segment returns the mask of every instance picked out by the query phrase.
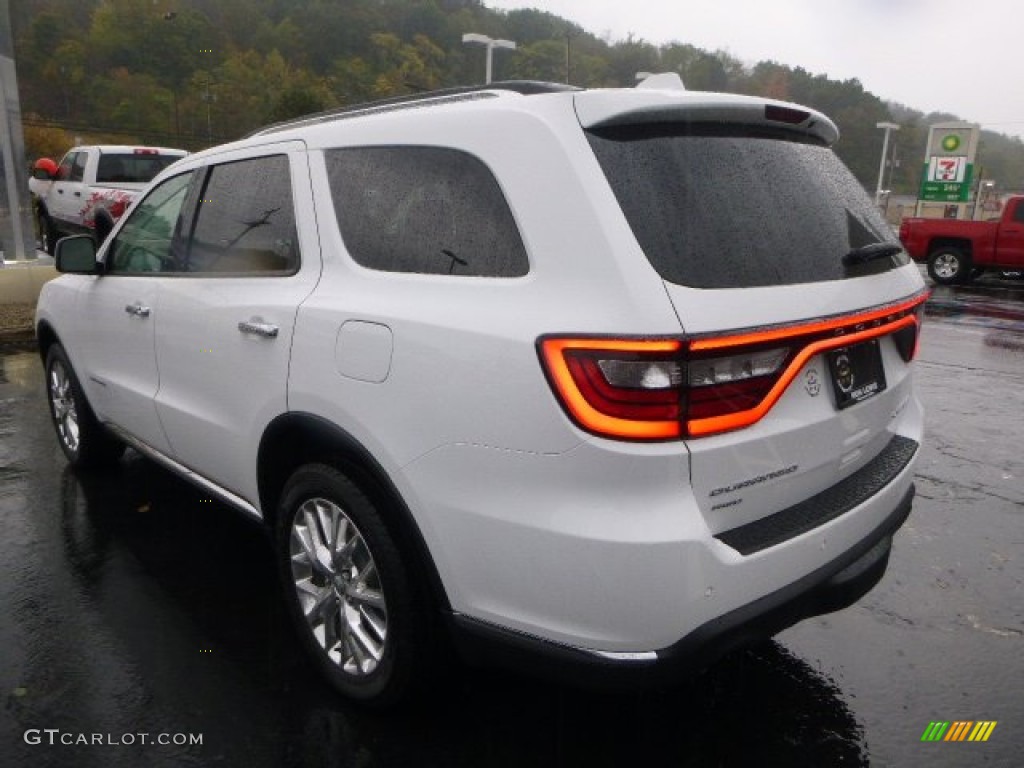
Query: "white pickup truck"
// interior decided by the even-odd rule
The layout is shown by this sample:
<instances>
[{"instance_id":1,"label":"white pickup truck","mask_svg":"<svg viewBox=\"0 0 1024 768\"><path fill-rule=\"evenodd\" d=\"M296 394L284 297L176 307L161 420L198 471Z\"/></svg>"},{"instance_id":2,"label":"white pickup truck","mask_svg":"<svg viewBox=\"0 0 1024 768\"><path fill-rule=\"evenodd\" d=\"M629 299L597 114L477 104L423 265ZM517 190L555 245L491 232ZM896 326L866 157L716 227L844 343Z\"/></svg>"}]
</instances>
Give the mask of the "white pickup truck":
<instances>
[{"instance_id":1,"label":"white pickup truck","mask_svg":"<svg viewBox=\"0 0 1024 768\"><path fill-rule=\"evenodd\" d=\"M56 240L66 235L89 234L94 236L98 244L102 242L139 192L163 169L188 154L185 150L168 148L113 145L77 146L66 153L59 166L47 157L35 162L29 185L36 202L41 248L51 254Z\"/></svg>"}]
</instances>

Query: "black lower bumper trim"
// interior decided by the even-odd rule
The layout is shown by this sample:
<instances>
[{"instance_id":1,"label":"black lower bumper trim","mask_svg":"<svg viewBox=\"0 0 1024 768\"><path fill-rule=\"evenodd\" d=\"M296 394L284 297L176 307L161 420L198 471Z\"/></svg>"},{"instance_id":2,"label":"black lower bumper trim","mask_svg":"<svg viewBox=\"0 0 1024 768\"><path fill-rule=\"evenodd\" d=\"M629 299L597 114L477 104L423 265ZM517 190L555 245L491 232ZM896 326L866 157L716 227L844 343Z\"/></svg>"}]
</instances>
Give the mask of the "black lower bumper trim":
<instances>
[{"instance_id":1,"label":"black lower bumper trim","mask_svg":"<svg viewBox=\"0 0 1024 768\"><path fill-rule=\"evenodd\" d=\"M841 516L868 500L891 482L912 460L919 446L914 440L896 434L877 456L860 469L833 486L800 503L764 518L718 534L716 538L745 556L784 542Z\"/></svg>"},{"instance_id":2,"label":"black lower bumper trim","mask_svg":"<svg viewBox=\"0 0 1024 768\"><path fill-rule=\"evenodd\" d=\"M802 620L848 607L870 591L881 579L886 571L893 535L910 515L914 491L913 485L888 517L859 543L828 564L781 589L700 626L677 643L656 653L656 658L611 658L586 650L563 645L459 615L450 616L457 648L468 663L506 667L533 675L577 684L634 688L666 685L706 668L732 650L764 640Z\"/></svg>"}]
</instances>

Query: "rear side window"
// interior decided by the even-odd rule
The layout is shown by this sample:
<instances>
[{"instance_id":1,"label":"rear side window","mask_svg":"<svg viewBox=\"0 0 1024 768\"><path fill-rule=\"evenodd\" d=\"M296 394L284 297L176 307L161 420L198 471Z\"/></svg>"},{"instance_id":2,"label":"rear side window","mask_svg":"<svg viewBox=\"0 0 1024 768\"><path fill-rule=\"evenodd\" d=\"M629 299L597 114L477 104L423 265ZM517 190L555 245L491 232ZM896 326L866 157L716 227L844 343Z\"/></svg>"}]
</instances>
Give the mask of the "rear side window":
<instances>
[{"instance_id":1,"label":"rear side window","mask_svg":"<svg viewBox=\"0 0 1024 768\"><path fill-rule=\"evenodd\" d=\"M905 253L849 268L843 266L843 256L855 249L878 242L899 243L877 211L857 181L829 148L786 135L742 133L718 126L684 125L668 127L634 126L590 132L587 138L644 253L662 277L672 283L706 289L784 285L835 280L881 271L909 263Z\"/></svg>"},{"instance_id":2,"label":"rear side window","mask_svg":"<svg viewBox=\"0 0 1024 768\"><path fill-rule=\"evenodd\" d=\"M515 277L527 274L529 265L526 253L509 207L492 173L478 158L461 151L435 147L393 146L328 150L326 160L334 205L345 246L357 263L366 267L383 271L464 276Z\"/></svg>"},{"instance_id":3,"label":"rear side window","mask_svg":"<svg viewBox=\"0 0 1024 768\"><path fill-rule=\"evenodd\" d=\"M97 183L101 184L120 183L145 183L150 181L162 170L180 158L175 156L140 153L105 153L100 156L97 168Z\"/></svg>"},{"instance_id":4,"label":"rear side window","mask_svg":"<svg viewBox=\"0 0 1024 768\"><path fill-rule=\"evenodd\" d=\"M187 259L187 272L227 275L277 275L294 273L300 265L288 158L282 154L212 166L200 196Z\"/></svg>"}]
</instances>

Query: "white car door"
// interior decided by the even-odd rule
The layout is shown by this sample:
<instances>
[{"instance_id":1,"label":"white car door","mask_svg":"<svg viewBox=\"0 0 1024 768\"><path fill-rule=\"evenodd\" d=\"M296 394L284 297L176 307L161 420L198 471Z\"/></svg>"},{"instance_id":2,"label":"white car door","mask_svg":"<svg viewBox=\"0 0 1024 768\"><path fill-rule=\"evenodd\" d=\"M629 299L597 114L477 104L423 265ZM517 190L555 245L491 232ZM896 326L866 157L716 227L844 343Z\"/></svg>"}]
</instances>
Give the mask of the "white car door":
<instances>
[{"instance_id":1,"label":"white car door","mask_svg":"<svg viewBox=\"0 0 1024 768\"><path fill-rule=\"evenodd\" d=\"M185 257L186 273L162 284L156 342L160 379L156 405L176 460L253 504L257 504L256 457L261 433L270 420L287 410L286 395L292 332L298 307L315 287L320 273L320 257L306 154L301 143L293 142L225 155L202 172L196 210Z\"/></svg>"},{"instance_id":2,"label":"white car door","mask_svg":"<svg viewBox=\"0 0 1024 768\"><path fill-rule=\"evenodd\" d=\"M171 449L156 413L154 400L159 384L155 350L154 329L159 320L160 285L168 274L177 270L177 245L180 235L181 213L193 174L188 172L167 179L140 201L104 252L104 274L94 278L81 291L79 301L82 326L75 331L85 369L83 385L99 418L165 454Z\"/></svg>"},{"instance_id":3,"label":"white car door","mask_svg":"<svg viewBox=\"0 0 1024 768\"><path fill-rule=\"evenodd\" d=\"M88 159L87 151L71 151L62 160L57 177L52 186L48 200L48 208L51 218L58 222L59 229L63 232L83 232L81 212L86 205L87 189L84 183L84 169Z\"/></svg>"}]
</instances>

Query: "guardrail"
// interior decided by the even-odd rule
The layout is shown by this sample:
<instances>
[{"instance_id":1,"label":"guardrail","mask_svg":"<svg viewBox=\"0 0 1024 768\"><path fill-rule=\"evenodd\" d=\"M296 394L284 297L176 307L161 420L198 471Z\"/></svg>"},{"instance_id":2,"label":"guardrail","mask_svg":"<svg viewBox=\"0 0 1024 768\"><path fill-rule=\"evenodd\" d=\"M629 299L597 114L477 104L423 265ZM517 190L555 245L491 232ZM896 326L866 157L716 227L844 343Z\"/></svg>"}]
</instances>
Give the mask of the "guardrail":
<instances>
[{"instance_id":1,"label":"guardrail","mask_svg":"<svg viewBox=\"0 0 1024 768\"><path fill-rule=\"evenodd\" d=\"M0 340L29 338L34 334L33 323L35 308L41 288L49 280L57 276L51 257L41 254L37 259L21 261L3 261L0 253Z\"/></svg>"}]
</instances>

